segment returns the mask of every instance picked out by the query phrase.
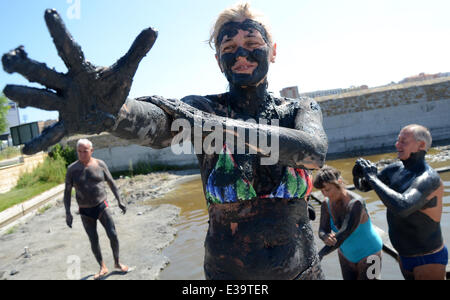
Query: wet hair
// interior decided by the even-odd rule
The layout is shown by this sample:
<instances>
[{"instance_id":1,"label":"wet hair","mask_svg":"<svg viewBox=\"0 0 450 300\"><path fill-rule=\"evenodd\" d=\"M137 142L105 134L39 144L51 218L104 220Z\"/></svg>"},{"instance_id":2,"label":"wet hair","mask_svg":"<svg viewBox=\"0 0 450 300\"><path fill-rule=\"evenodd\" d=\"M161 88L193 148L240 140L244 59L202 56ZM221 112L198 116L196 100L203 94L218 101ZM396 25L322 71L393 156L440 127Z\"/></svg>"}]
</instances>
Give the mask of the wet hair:
<instances>
[{"instance_id":1,"label":"wet hair","mask_svg":"<svg viewBox=\"0 0 450 300\"><path fill-rule=\"evenodd\" d=\"M93 148L93 146L92 142L87 139L80 139L79 141L78 139L77 146L77 150L80 145L85 145L91 147L89 148Z\"/></svg>"},{"instance_id":2,"label":"wet hair","mask_svg":"<svg viewBox=\"0 0 450 300\"><path fill-rule=\"evenodd\" d=\"M272 47L273 42L269 27L263 19L262 15L258 14L250 9L250 3L241 3L234 6L223 11L218 17L213 28L212 28L210 36L209 41L210 46L215 48L217 54L218 53L220 44L223 41L219 41L218 38L221 30L224 25L230 22L242 22L248 19L255 21L261 25L261 26L266 32L269 47Z\"/></svg>"},{"instance_id":3,"label":"wet hair","mask_svg":"<svg viewBox=\"0 0 450 300\"><path fill-rule=\"evenodd\" d=\"M412 124L403 128L402 131L405 130L410 130L413 134L414 137L416 141L421 141L425 142L426 147L425 151L427 151L431 148L432 144L432 137L430 132L429 129L421 125L416 124Z\"/></svg>"},{"instance_id":4,"label":"wet hair","mask_svg":"<svg viewBox=\"0 0 450 300\"><path fill-rule=\"evenodd\" d=\"M327 183L333 184L335 185L339 188L343 187L343 184L339 182L340 179L342 183L342 181L341 172L335 168L330 166L325 165L322 169L319 170L314 179L314 180L313 184L316 189L323 189L326 182Z\"/></svg>"}]
</instances>

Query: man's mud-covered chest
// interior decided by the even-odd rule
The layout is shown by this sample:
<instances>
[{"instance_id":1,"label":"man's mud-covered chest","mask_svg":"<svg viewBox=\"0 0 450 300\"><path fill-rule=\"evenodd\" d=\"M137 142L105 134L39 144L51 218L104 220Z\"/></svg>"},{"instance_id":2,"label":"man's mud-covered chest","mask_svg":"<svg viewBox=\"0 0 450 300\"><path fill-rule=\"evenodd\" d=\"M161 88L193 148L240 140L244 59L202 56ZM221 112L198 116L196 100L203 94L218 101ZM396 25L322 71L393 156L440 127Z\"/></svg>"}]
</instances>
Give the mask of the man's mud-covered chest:
<instances>
[{"instance_id":1,"label":"man's mud-covered chest","mask_svg":"<svg viewBox=\"0 0 450 300\"><path fill-rule=\"evenodd\" d=\"M79 186L83 186L87 184L91 185L99 183L104 181L105 180L104 175L104 173L102 169L97 167L93 168L94 167L87 167L89 168L80 169L75 171L73 175L73 180L74 184Z\"/></svg>"},{"instance_id":2,"label":"man's mud-covered chest","mask_svg":"<svg viewBox=\"0 0 450 300\"><path fill-rule=\"evenodd\" d=\"M389 186L394 190L399 193L403 193L404 192L412 185L413 181L417 178L417 174L409 171L410 170L404 169L400 169L390 174L390 182Z\"/></svg>"}]
</instances>

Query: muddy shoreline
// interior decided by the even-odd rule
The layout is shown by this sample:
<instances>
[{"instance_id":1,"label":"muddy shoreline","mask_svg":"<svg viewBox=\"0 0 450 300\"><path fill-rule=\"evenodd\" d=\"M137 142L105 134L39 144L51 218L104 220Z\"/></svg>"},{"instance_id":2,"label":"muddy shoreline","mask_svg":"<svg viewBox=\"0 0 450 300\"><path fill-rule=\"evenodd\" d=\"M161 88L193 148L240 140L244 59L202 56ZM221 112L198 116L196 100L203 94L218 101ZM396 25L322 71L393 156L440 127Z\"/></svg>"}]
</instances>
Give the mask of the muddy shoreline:
<instances>
[{"instance_id":1,"label":"muddy shoreline","mask_svg":"<svg viewBox=\"0 0 450 300\"><path fill-rule=\"evenodd\" d=\"M133 178L123 178L115 180L128 209L127 214L122 215L115 199L108 188L108 202L112 211L120 243L120 254L121 262L133 267L133 271L126 274L121 274L115 271L112 253L107 235L99 222L98 227L100 243L104 260L110 272L104 279L109 280L129 280L133 279L152 280L157 279L161 271L170 263L169 259L162 254L162 250L168 246L176 237L176 227L180 214L180 208L173 205L152 203L174 189L190 175L198 174L197 170L156 173L137 176ZM92 280L94 274L98 272L99 267L90 249L90 244L79 217L76 201L73 197L71 211L74 216L73 229L68 228L65 223L65 211L61 196L52 206L15 227L7 234L0 236L0 280L64 280L71 279Z\"/></svg>"},{"instance_id":2,"label":"muddy shoreline","mask_svg":"<svg viewBox=\"0 0 450 300\"><path fill-rule=\"evenodd\" d=\"M199 177L199 170L186 170L188 171L165 172L120 179L116 181L122 196L128 205L127 215L122 215L112 194L108 188L108 201L112 211L119 237L121 252L121 262L135 268L132 272L125 274L114 273L112 253L104 230L100 224L98 230L104 259L110 271L105 280L128 280L137 279L150 280L159 279L161 273L171 261L163 253L176 238L181 212L180 207L170 204L161 204L161 198L195 176ZM23 224L15 227L13 233L4 235L0 234L0 280L48 279L53 280L79 279L91 280L99 268L90 249L90 245L81 223L75 199L72 199L72 213L74 217L73 229L69 229L65 223L65 216L62 196L53 206L44 212L25 220ZM442 164L450 160L450 145L436 148L427 156L427 161L434 164ZM385 163L393 162L388 158ZM381 168L384 161L379 161Z\"/></svg>"}]
</instances>

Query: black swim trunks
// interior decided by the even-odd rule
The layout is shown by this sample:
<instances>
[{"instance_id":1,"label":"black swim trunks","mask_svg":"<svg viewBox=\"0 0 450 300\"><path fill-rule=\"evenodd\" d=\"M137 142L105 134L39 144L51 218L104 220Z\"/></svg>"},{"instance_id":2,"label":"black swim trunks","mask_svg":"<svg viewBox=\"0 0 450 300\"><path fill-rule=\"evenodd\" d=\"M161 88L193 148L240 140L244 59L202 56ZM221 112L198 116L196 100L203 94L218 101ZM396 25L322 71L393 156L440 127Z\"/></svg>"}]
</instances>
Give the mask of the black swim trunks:
<instances>
[{"instance_id":1,"label":"black swim trunks","mask_svg":"<svg viewBox=\"0 0 450 300\"><path fill-rule=\"evenodd\" d=\"M95 207L91 208L79 208L79 214L97 220L100 218L105 209L109 207L106 201L106 200L102 202L102 203Z\"/></svg>"}]
</instances>

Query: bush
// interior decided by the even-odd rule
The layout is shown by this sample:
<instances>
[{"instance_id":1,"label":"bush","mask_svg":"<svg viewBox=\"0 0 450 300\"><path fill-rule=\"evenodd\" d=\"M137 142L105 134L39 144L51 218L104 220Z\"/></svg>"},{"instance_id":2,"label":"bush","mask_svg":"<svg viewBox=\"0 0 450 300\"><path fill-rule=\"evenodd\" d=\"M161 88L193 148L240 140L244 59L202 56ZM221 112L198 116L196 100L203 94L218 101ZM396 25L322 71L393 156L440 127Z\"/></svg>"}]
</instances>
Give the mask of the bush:
<instances>
[{"instance_id":1,"label":"bush","mask_svg":"<svg viewBox=\"0 0 450 300\"><path fill-rule=\"evenodd\" d=\"M49 156L54 159L57 159L61 158L65 161L66 167L67 169L67 167L78 159L77 154L75 149L69 146L64 147L64 148L59 144L58 144L53 147L49 153Z\"/></svg>"},{"instance_id":2,"label":"bush","mask_svg":"<svg viewBox=\"0 0 450 300\"><path fill-rule=\"evenodd\" d=\"M41 164L30 173L26 173L21 175L16 185L15 189L19 189L31 186L38 183L51 183L60 184L64 182L66 173L66 163L64 159L60 157L52 158L48 156L42 164Z\"/></svg>"}]
</instances>

